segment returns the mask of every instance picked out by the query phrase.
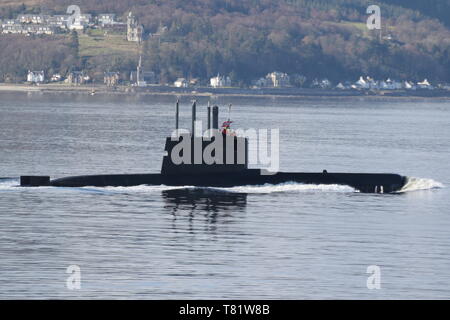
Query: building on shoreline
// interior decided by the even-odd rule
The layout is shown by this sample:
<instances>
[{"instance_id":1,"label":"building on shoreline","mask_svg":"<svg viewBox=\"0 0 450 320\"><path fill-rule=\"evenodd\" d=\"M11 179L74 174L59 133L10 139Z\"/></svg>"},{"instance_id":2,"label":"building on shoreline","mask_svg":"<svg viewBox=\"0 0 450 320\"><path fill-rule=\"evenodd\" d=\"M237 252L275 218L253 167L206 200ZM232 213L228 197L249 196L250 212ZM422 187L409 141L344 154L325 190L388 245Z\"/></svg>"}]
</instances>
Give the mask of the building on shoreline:
<instances>
[{"instance_id":1,"label":"building on shoreline","mask_svg":"<svg viewBox=\"0 0 450 320\"><path fill-rule=\"evenodd\" d=\"M50 80L52 82L58 82L62 80L62 78L61 74L57 73L55 74L53 74Z\"/></svg>"},{"instance_id":2,"label":"building on shoreline","mask_svg":"<svg viewBox=\"0 0 450 320\"><path fill-rule=\"evenodd\" d=\"M70 71L65 81L67 83L73 85L81 85L87 83L90 79L91 78L87 75L85 75L83 71Z\"/></svg>"},{"instance_id":3,"label":"building on shoreline","mask_svg":"<svg viewBox=\"0 0 450 320\"><path fill-rule=\"evenodd\" d=\"M252 85L257 88L270 87L278 88L285 87L290 87L291 85L291 80L289 75L285 73L275 71L268 74L264 77L253 81Z\"/></svg>"},{"instance_id":4,"label":"building on shoreline","mask_svg":"<svg viewBox=\"0 0 450 320\"><path fill-rule=\"evenodd\" d=\"M189 86L189 82L184 78L179 78L174 82L174 86L178 88L187 88Z\"/></svg>"},{"instance_id":5,"label":"building on shoreline","mask_svg":"<svg viewBox=\"0 0 450 320\"><path fill-rule=\"evenodd\" d=\"M424 81L418 82L417 83L417 87L420 89L426 89L431 90L435 88L429 83L430 82L426 79L422 80Z\"/></svg>"},{"instance_id":6,"label":"building on shoreline","mask_svg":"<svg viewBox=\"0 0 450 320\"><path fill-rule=\"evenodd\" d=\"M403 88L403 84L400 81L392 80L389 78L387 80L383 80L379 82L379 89L384 90L399 90Z\"/></svg>"},{"instance_id":7,"label":"building on shoreline","mask_svg":"<svg viewBox=\"0 0 450 320\"><path fill-rule=\"evenodd\" d=\"M232 84L231 80L229 76L221 76L218 74L217 76L210 79L210 86L214 88L225 87L230 87Z\"/></svg>"},{"instance_id":8,"label":"building on shoreline","mask_svg":"<svg viewBox=\"0 0 450 320\"><path fill-rule=\"evenodd\" d=\"M332 87L332 84L330 80L326 78L322 79L314 79L311 86L314 88L328 89Z\"/></svg>"},{"instance_id":9,"label":"building on shoreline","mask_svg":"<svg viewBox=\"0 0 450 320\"><path fill-rule=\"evenodd\" d=\"M106 84L106 86L112 87L118 85L120 80L120 73L118 72L105 72L104 75L104 84Z\"/></svg>"},{"instance_id":10,"label":"building on shoreline","mask_svg":"<svg viewBox=\"0 0 450 320\"><path fill-rule=\"evenodd\" d=\"M391 91L396 90L414 90L421 89L432 90L436 88L426 79L420 82L415 83L411 81L402 81L394 80L389 78L384 80L377 81L370 77L365 77L361 76L355 83L350 86L351 89L364 90L384 91L385 90ZM346 89L346 85L342 87L339 87L339 89L343 89L343 87Z\"/></svg>"},{"instance_id":11,"label":"building on shoreline","mask_svg":"<svg viewBox=\"0 0 450 320\"><path fill-rule=\"evenodd\" d=\"M276 87L286 87L290 86L290 78L288 74L280 72L275 71L275 72L270 73L265 77L268 81L269 86Z\"/></svg>"},{"instance_id":12,"label":"building on shoreline","mask_svg":"<svg viewBox=\"0 0 450 320\"><path fill-rule=\"evenodd\" d=\"M45 76L44 71L30 71L29 69L27 76L27 82L34 83L43 83L45 80Z\"/></svg>"}]
</instances>

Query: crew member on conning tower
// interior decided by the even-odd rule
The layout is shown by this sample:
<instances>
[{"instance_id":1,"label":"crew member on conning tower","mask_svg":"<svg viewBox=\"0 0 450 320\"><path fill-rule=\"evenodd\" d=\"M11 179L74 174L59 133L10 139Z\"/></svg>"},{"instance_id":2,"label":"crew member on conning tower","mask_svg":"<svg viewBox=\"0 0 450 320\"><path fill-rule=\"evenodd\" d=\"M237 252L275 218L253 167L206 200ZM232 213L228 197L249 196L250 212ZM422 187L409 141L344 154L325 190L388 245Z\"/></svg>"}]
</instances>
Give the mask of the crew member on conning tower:
<instances>
[{"instance_id":1,"label":"crew member on conning tower","mask_svg":"<svg viewBox=\"0 0 450 320\"><path fill-rule=\"evenodd\" d=\"M225 135L235 135L234 131L231 129L231 125L232 121L228 120L224 122L223 121L222 128L222 134Z\"/></svg>"}]
</instances>

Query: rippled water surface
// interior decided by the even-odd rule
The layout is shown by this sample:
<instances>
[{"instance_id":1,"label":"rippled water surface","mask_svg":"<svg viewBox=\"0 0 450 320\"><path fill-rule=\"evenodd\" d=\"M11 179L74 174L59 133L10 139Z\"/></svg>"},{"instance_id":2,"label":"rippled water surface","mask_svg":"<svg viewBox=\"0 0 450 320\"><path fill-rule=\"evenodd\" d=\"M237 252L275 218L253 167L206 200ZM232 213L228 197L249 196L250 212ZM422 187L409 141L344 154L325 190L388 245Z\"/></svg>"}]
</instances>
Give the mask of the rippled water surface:
<instances>
[{"instance_id":1,"label":"rippled water surface","mask_svg":"<svg viewBox=\"0 0 450 320\"><path fill-rule=\"evenodd\" d=\"M282 298L291 299L314 298L450 298L450 194L447 187L450 183L450 101L408 100L376 101L360 99L286 99L214 98L211 102L223 105L233 102L232 115L236 128L280 128L281 170L293 171L390 172L411 176L405 192L390 195L361 194L348 187L290 184L222 189L176 188L161 186L141 186L126 188L20 188L18 177L26 174L62 177L66 175L158 172L161 164L164 139L173 129L174 97L16 94L0 93L0 298L119 298L158 299L191 298L207 299L222 298ZM75 264L81 268L81 290L70 290L66 288L67 267ZM367 289L367 267L372 265L381 267L381 290ZM189 128L189 98L182 101L182 126ZM199 100L199 117L205 118L206 98ZM227 117L227 109L223 108L222 119Z\"/></svg>"}]
</instances>

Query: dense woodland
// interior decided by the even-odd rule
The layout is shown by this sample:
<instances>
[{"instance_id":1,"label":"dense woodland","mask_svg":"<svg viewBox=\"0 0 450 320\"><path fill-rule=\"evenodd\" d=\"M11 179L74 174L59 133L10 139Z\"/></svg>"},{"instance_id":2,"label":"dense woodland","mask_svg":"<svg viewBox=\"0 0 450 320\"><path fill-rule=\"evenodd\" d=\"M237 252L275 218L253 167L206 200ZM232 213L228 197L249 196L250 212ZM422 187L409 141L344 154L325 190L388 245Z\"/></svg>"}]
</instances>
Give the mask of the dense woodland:
<instances>
[{"instance_id":1,"label":"dense woodland","mask_svg":"<svg viewBox=\"0 0 450 320\"><path fill-rule=\"evenodd\" d=\"M173 81L177 77L206 79L219 73L228 74L238 83L245 84L274 70L295 74L305 75L309 79L326 77L335 81L354 80L360 75L369 75L375 78L388 78L419 80L426 78L437 81L450 81L450 0L393 0L377 1L355 0L188 0L76 0L43 0L40 6L3 6L0 0L0 18L8 18L24 10L30 12L63 13L68 5L76 2L85 13L114 12L124 19L129 11L133 11L143 25L148 36L142 47L145 67L157 72L163 82ZM29 69L43 69L49 72L63 72L75 68L91 69L93 63L78 55L76 36L66 35L35 37L0 35L0 80L17 81ZM369 4L379 4L382 11L382 31L369 31L364 27L367 19L366 9ZM114 69L127 72L133 64L125 60L116 62ZM97 61L95 68L110 68L110 61ZM158 36L152 36L163 26L167 30Z\"/></svg>"}]
</instances>

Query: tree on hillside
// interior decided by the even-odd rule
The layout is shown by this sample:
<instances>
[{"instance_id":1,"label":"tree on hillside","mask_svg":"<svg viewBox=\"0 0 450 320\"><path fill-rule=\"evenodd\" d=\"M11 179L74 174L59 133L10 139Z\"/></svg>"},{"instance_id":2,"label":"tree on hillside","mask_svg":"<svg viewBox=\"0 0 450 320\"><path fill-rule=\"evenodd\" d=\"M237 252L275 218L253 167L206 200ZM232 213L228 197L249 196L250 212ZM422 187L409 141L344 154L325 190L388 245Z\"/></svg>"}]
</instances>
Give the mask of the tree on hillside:
<instances>
[{"instance_id":1,"label":"tree on hillside","mask_svg":"<svg viewBox=\"0 0 450 320\"><path fill-rule=\"evenodd\" d=\"M73 55L78 58L79 56L79 39L77 31L73 30L72 31L70 37L70 45L69 45L73 50Z\"/></svg>"}]
</instances>

